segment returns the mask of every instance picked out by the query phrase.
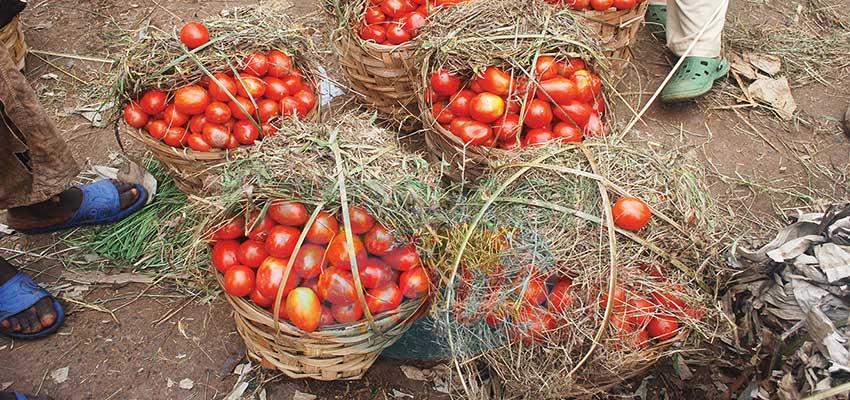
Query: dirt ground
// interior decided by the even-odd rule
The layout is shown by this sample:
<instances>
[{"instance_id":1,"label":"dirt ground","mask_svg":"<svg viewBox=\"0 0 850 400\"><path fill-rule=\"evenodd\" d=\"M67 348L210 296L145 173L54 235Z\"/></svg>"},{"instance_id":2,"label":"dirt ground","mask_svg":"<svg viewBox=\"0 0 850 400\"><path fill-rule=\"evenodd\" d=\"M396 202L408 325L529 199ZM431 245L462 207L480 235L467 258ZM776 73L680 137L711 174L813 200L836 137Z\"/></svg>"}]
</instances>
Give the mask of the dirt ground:
<instances>
[{"instance_id":1,"label":"dirt ground","mask_svg":"<svg viewBox=\"0 0 850 400\"><path fill-rule=\"evenodd\" d=\"M84 297L84 303L66 303L69 317L59 333L45 340L25 342L0 338L0 388L50 395L58 399L222 399L233 387L237 377L230 373L245 352L226 303L220 299L185 298L165 285L124 284L99 286ZM699 159L707 169L714 197L741 213L741 224L734 229L737 236L755 242L765 239L766 230L780 225L784 215L794 209L846 197L846 175L850 161L850 147L837 122L847 106L850 88L841 78L850 72L847 64L822 82L795 85L792 91L801 111L795 121L783 121L767 110L735 101L744 97L732 78L719 86L715 93L697 102L673 106L655 104L626 140L662 150L675 149ZM186 21L211 15L246 1L138 0L119 2L112 0L34 0L23 15L26 38L33 55L28 56L26 73L81 164L108 164L120 149L111 130L93 129L87 121L73 112L93 85L104 81L109 64L48 55L45 51L111 59L122 50L114 41L116 30L136 30L147 19L166 31ZM399 367L407 362L381 358L361 381L327 383L285 379L271 374L255 375L252 388L262 383L268 399L291 399L297 391L335 399L391 399L395 390L418 399L440 399L449 397L435 390L432 384L406 379ZM650 376L648 398L689 398L698 393L710 399L735 397L735 371L721 362L706 365L694 357L695 378L687 382L678 379L666 359ZM674 59L645 30L640 33L633 69L618 87L626 101L638 110L661 82ZM65 265L53 257L40 257L36 254L54 239L49 236L26 237L19 235L0 239L0 254L25 268L49 288L65 283L60 277ZM752 24L781 26L793 19L795 5L770 5L764 1L733 2L728 16L729 30ZM318 1L297 1L293 13L306 14L319 8ZM618 397L631 397L642 381L625 383ZM622 103L617 106L617 117L624 125L633 115ZM56 379L50 374L67 366L67 380ZM191 379L192 389L180 388L183 379ZM130 152L140 151L125 140Z\"/></svg>"}]
</instances>

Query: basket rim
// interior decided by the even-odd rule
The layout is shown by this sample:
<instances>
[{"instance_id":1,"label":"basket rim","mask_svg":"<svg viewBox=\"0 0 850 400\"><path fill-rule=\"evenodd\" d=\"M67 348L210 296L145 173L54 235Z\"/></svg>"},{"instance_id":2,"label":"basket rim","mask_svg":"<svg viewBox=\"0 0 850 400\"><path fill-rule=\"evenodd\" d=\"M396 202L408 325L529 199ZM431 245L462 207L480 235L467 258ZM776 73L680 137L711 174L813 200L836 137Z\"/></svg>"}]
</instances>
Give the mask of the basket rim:
<instances>
[{"instance_id":1,"label":"basket rim","mask_svg":"<svg viewBox=\"0 0 850 400\"><path fill-rule=\"evenodd\" d=\"M642 22L650 1L644 1L635 7L625 10L619 10L613 7L606 10L569 10L568 12L582 17L591 21L620 29L623 29L634 24ZM630 18L627 21L619 23L613 23L610 21L619 20L626 17Z\"/></svg>"}]
</instances>

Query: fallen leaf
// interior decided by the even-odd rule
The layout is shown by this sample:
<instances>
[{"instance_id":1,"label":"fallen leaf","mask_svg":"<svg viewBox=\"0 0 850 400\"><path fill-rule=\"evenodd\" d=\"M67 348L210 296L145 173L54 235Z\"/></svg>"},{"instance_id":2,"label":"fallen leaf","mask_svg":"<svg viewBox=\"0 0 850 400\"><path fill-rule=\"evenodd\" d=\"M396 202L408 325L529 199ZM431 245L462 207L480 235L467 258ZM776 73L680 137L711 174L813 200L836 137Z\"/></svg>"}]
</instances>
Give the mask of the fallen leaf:
<instances>
[{"instance_id":1,"label":"fallen leaf","mask_svg":"<svg viewBox=\"0 0 850 400\"><path fill-rule=\"evenodd\" d=\"M4 391L10 387L14 382L15 381L9 381L11 382L6 382L0 383L0 392Z\"/></svg>"},{"instance_id":2,"label":"fallen leaf","mask_svg":"<svg viewBox=\"0 0 850 400\"><path fill-rule=\"evenodd\" d=\"M756 53L746 53L745 57L753 67L772 76L778 74L781 70L781 59L778 57L773 55Z\"/></svg>"},{"instance_id":3,"label":"fallen leaf","mask_svg":"<svg viewBox=\"0 0 850 400\"><path fill-rule=\"evenodd\" d=\"M64 383L68 378L69 371L69 367L62 367L52 371L50 375L54 382L58 384Z\"/></svg>"},{"instance_id":4,"label":"fallen leaf","mask_svg":"<svg viewBox=\"0 0 850 400\"><path fill-rule=\"evenodd\" d=\"M312 394L306 393L296 390L293 396L293 400L314 400L318 397Z\"/></svg>"},{"instance_id":5,"label":"fallen leaf","mask_svg":"<svg viewBox=\"0 0 850 400\"><path fill-rule=\"evenodd\" d=\"M402 392L396 389L392 389L391 395L395 398L403 398L407 397L414 398L414 396L413 395Z\"/></svg>"},{"instance_id":6,"label":"fallen leaf","mask_svg":"<svg viewBox=\"0 0 850 400\"><path fill-rule=\"evenodd\" d=\"M759 78L757 71L745 60L739 55L735 53L730 53L729 58L730 66L733 71L750 80L755 80Z\"/></svg>"},{"instance_id":7,"label":"fallen leaf","mask_svg":"<svg viewBox=\"0 0 850 400\"><path fill-rule=\"evenodd\" d=\"M835 283L840 280L845 278L850 277L850 255L846 251L836 244L830 242L819 246L814 247L814 253L819 262L820 268L826 275L830 283Z\"/></svg>"},{"instance_id":8,"label":"fallen leaf","mask_svg":"<svg viewBox=\"0 0 850 400\"><path fill-rule=\"evenodd\" d=\"M413 366L402 365L400 368L404 375L409 379L419 381L426 381L427 378L423 370Z\"/></svg>"},{"instance_id":9,"label":"fallen leaf","mask_svg":"<svg viewBox=\"0 0 850 400\"><path fill-rule=\"evenodd\" d=\"M58 80L58 75L54 73L48 73L41 76L41 79L50 80Z\"/></svg>"},{"instance_id":10,"label":"fallen leaf","mask_svg":"<svg viewBox=\"0 0 850 400\"><path fill-rule=\"evenodd\" d=\"M194 383L191 379L187 378L183 379L179 382L179 387L182 389L189 390L193 389L194 385Z\"/></svg>"},{"instance_id":11,"label":"fallen leaf","mask_svg":"<svg viewBox=\"0 0 850 400\"><path fill-rule=\"evenodd\" d=\"M797 105L791 93L790 87L786 78L777 79L767 78L760 78L751 84L748 88L748 92L753 99L760 101L771 106L778 113L780 117L786 120L791 120L797 108Z\"/></svg>"},{"instance_id":12,"label":"fallen leaf","mask_svg":"<svg viewBox=\"0 0 850 400\"><path fill-rule=\"evenodd\" d=\"M237 382L237 383L228 395L223 400L237 400L242 399L242 396L249 386L249 382Z\"/></svg>"}]
</instances>

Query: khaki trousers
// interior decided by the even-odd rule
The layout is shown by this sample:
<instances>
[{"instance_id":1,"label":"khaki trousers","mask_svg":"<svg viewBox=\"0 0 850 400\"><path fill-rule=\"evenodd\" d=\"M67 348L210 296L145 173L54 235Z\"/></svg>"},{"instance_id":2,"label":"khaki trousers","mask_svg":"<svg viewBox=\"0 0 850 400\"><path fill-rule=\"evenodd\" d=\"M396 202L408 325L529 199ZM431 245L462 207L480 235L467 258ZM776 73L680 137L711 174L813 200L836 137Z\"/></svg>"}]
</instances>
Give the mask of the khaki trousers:
<instances>
[{"instance_id":1,"label":"khaki trousers","mask_svg":"<svg viewBox=\"0 0 850 400\"><path fill-rule=\"evenodd\" d=\"M676 55L682 55L705 24L709 22L706 31L694 47L689 56L717 58L721 53L722 34L728 1L718 15L713 21L708 21L722 0L649 0L652 5L667 5L666 35L668 48Z\"/></svg>"}]
</instances>

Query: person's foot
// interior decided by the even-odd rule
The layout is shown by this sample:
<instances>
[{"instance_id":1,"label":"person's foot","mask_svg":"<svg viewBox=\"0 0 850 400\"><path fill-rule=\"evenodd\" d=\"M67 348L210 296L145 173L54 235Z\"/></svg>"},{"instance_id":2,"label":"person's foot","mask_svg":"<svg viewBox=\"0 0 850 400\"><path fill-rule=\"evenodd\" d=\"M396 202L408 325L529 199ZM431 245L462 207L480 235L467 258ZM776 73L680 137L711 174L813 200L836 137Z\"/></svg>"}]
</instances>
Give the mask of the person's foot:
<instances>
[{"instance_id":1,"label":"person's foot","mask_svg":"<svg viewBox=\"0 0 850 400\"><path fill-rule=\"evenodd\" d=\"M61 224L70 220L82 204L83 197L82 192L79 188L74 187L68 189L56 196L43 202L28 206L12 208L8 209L7 223L11 227L19 231L33 230ZM121 210L126 209L135 203L139 197L139 192L133 184L110 180L119 192Z\"/></svg>"},{"instance_id":2,"label":"person's foot","mask_svg":"<svg viewBox=\"0 0 850 400\"><path fill-rule=\"evenodd\" d=\"M0 392L0 400L16 400L18 399L15 393L16 392ZM41 395L33 397L34 396L26 396L26 400L52 400L52 398L42 395Z\"/></svg>"},{"instance_id":3,"label":"person's foot","mask_svg":"<svg viewBox=\"0 0 850 400\"><path fill-rule=\"evenodd\" d=\"M696 98L705 94L712 89L714 81L723 77L729 72L729 62L724 58L694 57L686 57L676 73L662 90L660 99L664 102L676 102L690 100Z\"/></svg>"},{"instance_id":4,"label":"person's foot","mask_svg":"<svg viewBox=\"0 0 850 400\"><path fill-rule=\"evenodd\" d=\"M52 297L44 297L31 307L0 322L0 326L4 330L9 332L27 334L34 334L50 327L56 322L57 316ZM0 256L0 287L14 276L17 272L15 268ZM0 400L4 400L1 396Z\"/></svg>"},{"instance_id":5,"label":"person's foot","mask_svg":"<svg viewBox=\"0 0 850 400\"><path fill-rule=\"evenodd\" d=\"M645 16L645 22L651 34L658 39L666 42L666 31L667 9L666 5L658 5L650 4L647 9Z\"/></svg>"}]
</instances>

